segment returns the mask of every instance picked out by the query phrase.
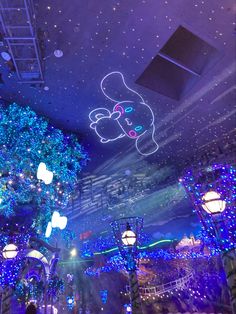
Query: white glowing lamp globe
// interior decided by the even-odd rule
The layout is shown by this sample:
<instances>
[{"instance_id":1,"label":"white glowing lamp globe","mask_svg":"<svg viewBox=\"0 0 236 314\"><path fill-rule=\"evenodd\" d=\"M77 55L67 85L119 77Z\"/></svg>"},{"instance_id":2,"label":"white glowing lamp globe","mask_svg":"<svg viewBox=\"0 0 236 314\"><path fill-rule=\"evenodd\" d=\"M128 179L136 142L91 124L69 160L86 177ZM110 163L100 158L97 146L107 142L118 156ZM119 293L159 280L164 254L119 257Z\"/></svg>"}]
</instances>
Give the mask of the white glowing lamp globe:
<instances>
[{"instance_id":1,"label":"white glowing lamp globe","mask_svg":"<svg viewBox=\"0 0 236 314\"><path fill-rule=\"evenodd\" d=\"M203 203L202 206L205 211L209 214L218 214L224 211L226 207L226 202L223 200L222 199L220 194L214 191L209 191L204 195L202 199Z\"/></svg>"},{"instance_id":2,"label":"white glowing lamp globe","mask_svg":"<svg viewBox=\"0 0 236 314\"><path fill-rule=\"evenodd\" d=\"M18 253L18 249L16 245L12 244L9 244L5 246L3 250L2 254L5 259L12 259L16 257Z\"/></svg>"},{"instance_id":3,"label":"white glowing lamp globe","mask_svg":"<svg viewBox=\"0 0 236 314\"><path fill-rule=\"evenodd\" d=\"M124 245L129 246L133 246L135 244L136 240L136 234L131 230L126 230L122 235L122 241Z\"/></svg>"}]
</instances>

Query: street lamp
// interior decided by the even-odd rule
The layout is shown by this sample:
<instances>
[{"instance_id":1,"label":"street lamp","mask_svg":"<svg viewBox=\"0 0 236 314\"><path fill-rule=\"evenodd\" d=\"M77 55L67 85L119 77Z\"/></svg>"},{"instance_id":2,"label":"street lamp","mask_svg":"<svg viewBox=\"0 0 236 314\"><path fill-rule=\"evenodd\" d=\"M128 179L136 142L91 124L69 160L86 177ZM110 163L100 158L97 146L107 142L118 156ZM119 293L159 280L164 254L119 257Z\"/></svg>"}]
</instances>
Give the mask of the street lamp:
<instances>
[{"instance_id":1,"label":"street lamp","mask_svg":"<svg viewBox=\"0 0 236 314\"><path fill-rule=\"evenodd\" d=\"M18 249L16 245L12 244L10 244L6 245L3 249L3 250L2 254L5 259L13 259L17 256L18 252Z\"/></svg>"},{"instance_id":2,"label":"street lamp","mask_svg":"<svg viewBox=\"0 0 236 314\"><path fill-rule=\"evenodd\" d=\"M233 314L236 314L236 290L235 286L236 280L236 256L235 252L236 244L236 195L235 191L236 171L231 165L214 165L213 166L190 170L185 173L184 177L180 179L187 193L190 197L193 203L208 238L220 253L227 281L227 285L229 290Z\"/></svg>"},{"instance_id":3,"label":"street lamp","mask_svg":"<svg viewBox=\"0 0 236 314\"><path fill-rule=\"evenodd\" d=\"M50 297L53 299L49 293L48 285L49 281L55 273L57 264L59 257L60 248L55 248L41 239L33 237L31 232L20 226L12 224L11 227L14 228L14 233L6 232L4 228L0 230L0 249L1 253L0 260L0 286L4 287L4 295L2 299L2 308L11 299L12 291L16 286L17 282L21 279L26 278L26 274L31 272L35 268L39 270L38 266L41 265L43 273L41 279L44 278L44 310L47 314L47 303ZM55 254L51 259L50 264L44 255L37 250L37 248L44 248ZM32 263L22 263L30 260L35 261ZM29 296L33 296L33 291L31 288ZM22 272L23 264L27 265ZM5 227L9 227L7 223ZM9 289L5 289L6 286Z\"/></svg>"},{"instance_id":4,"label":"street lamp","mask_svg":"<svg viewBox=\"0 0 236 314\"><path fill-rule=\"evenodd\" d=\"M128 218L123 218L113 221L111 224L118 248L122 257L125 262L125 266L129 276L130 300L131 298L132 314L143 314L142 310L141 301L138 282L137 271L138 264L137 263L138 247L139 237L141 230L143 226L143 219L139 217L126 217Z\"/></svg>"}]
</instances>

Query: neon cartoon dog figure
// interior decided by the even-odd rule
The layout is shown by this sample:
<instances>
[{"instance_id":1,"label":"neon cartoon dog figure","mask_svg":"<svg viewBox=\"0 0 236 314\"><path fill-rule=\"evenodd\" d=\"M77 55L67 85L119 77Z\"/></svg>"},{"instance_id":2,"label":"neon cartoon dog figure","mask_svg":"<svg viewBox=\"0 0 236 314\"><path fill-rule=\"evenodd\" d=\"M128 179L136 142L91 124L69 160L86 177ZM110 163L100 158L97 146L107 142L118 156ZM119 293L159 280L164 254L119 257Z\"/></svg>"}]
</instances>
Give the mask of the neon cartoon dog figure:
<instances>
[{"instance_id":1,"label":"neon cartoon dog figure","mask_svg":"<svg viewBox=\"0 0 236 314\"><path fill-rule=\"evenodd\" d=\"M126 136L135 141L135 146L139 153L145 156L151 155L157 151L159 147L154 138L155 134L154 115L152 110L145 102L141 95L127 86L122 73L117 71L107 74L102 80L100 86L105 97L115 103L112 111L106 108L97 108L90 112L89 117L91 122L90 126L96 133L102 143L106 143L115 141ZM138 99L136 100L118 100L108 95L104 87L104 82L114 75L120 76L123 86L128 90ZM145 145L141 145L141 141L146 143Z\"/></svg>"}]
</instances>

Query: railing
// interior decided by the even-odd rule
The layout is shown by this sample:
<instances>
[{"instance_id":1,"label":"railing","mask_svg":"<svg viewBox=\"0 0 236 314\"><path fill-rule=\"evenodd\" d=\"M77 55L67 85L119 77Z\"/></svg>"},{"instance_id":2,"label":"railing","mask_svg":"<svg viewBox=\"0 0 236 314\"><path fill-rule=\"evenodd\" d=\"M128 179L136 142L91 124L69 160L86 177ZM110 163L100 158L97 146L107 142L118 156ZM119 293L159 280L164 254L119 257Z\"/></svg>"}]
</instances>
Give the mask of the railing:
<instances>
[{"instance_id":1,"label":"railing","mask_svg":"<svg viewBox=\"0 0 236 314\"><path fill-rule=\"evenodd\" d=\"M193 278L193 274L191 272L184 277L178 279L161 285L149 287L140 287L140 292L141 296L156 296L161 295L174 290L185 289L191 278ZM126 286L126 289L128 293L129 291L129 286Z\"/></svg>"}]
</instances>

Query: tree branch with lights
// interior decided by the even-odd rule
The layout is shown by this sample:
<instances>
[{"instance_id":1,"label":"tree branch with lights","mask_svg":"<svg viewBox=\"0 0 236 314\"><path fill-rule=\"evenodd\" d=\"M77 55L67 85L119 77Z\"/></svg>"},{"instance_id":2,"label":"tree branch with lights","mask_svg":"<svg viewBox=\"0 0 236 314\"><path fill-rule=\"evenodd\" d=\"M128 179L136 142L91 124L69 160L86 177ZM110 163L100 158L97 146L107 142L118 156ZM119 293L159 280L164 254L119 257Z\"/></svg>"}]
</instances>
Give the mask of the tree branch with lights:
<instances>
[{"instance_id":1,"label":"tree branch with lights","mask_svg":"<svg viewBox=\"0 0 236 314\"><path fill-rule=\"evenodd\" d=\"M17 205L30 204L36 208L40 217L55 208L66 206L74 189L78 182L78 176L82 168L86 163L88 159L87 153L86 153L75 135L64 135L62 131L53 127L42 117L37 116L37 114L28 107L21 107L15 104L9 106L0 108L0 214L7 216L14 215L14 209ZM53 176L52 184L37 178L37 171L40 163L45 163L48 172L52 172Z\"/></svg>"}]
</instances>

